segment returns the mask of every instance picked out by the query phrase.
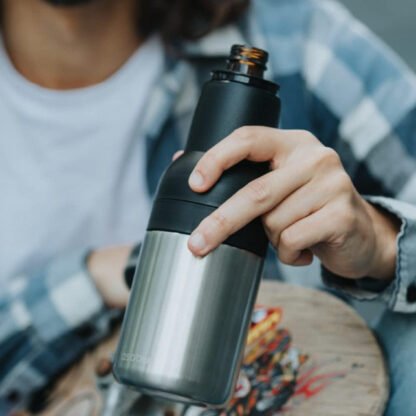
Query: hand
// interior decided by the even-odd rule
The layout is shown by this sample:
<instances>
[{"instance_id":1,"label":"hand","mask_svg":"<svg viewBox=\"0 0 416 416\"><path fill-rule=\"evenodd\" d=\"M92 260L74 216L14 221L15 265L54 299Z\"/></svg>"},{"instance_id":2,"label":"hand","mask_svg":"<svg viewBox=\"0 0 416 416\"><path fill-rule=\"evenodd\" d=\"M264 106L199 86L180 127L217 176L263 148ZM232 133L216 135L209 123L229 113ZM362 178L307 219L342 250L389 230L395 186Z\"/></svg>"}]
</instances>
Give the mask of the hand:
<instances>
[{"instance_id":1,"label":"hand","mask_svg":"<svg viewBox=\"0 0 416 416\"><path fill-rule=\"evenodd\" d=\"M87 267L92 278L106 305L111 308L124 308L127 304L129 292L124 280L124 270L128 260L132 247L128 246L121 246L119 247L112 247L98 250L91 253L87 261Z\"/></svg>"},{"instance_id":2,"label":"hand","mask_svg":"<svg viewBox=\"0 0 416 416\"><path fill-rule=\"evenodd\" d=\"M245 186L208 217L201 222L189 239L188 246L195 255L204 256L241 228L257 217L261 216L268 237L278 252L279 258L283 263L300 266L310 264L315 254L327 269L336 274L350 278L372 277L382 279L391 279L395 276L396 253L396 240L400 225L396 219L367 203L358 193L335 151L322 145L312 134L304 131L286 131L263 127L243 127L234 132L207 152L199 161L189 179L190 186L196 192L205 192L214 185L224 171L244 159L259 162L270 161L271 171Z\"/></svg>"}]
</instances>

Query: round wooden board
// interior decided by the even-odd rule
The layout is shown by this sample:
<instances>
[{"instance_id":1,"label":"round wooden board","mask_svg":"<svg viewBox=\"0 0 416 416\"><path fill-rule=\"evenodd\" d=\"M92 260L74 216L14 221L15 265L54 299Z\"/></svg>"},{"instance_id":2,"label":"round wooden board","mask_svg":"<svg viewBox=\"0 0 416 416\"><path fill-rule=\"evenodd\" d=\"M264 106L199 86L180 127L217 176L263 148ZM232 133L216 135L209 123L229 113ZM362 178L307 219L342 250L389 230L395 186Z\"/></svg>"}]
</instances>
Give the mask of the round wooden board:
<instances>
[{"instance_id":1,"label":"round wooden board","mask_svg":"<svg viewBox=\"0 0 416 416\"><path fill-rule=\"evenodd\" d=\"M309 386L312 391L320 385L326 385L322 390L308 398L300 396L298 400L292 400L287 411L281 413L286 416L379 416L383 414L388 397L389 387L388 377L382 352L373 334L356 311L337 298L324 292L270 281L263 281L258 297L258 303L267 306L280 306L284 310L281 325L292 332L294 346L311 356L309 365L316 365L316 382ZM330 376L338 373L344 376L332 380Z\"/></svg>"},{"instance_id":2,"label":"round wooden board","mask_svg":"<svg viewBox=\"0 0 416 416\"><path fill-rule=\"evenodd\" d=\"M306 368L312 368L312 372L308 378L308 390L312 394L307 398L301 394L293 399L281 416L382 416L388 396L388 379L382 353L374 336L365 323L353 309L333 296L323 292L271 281L264 281L261 286L257 303L266 306L280 306L283 310L283 318L281 325L289 330L293 336L293 345L309 355ZM102 403L101 397L97 390L94 370L100 359L111 356L117 342L117 333L88 354L64 376L60 379L48 400L49 405L43 416L99 416Z\"/></svg>"}]
</instances>

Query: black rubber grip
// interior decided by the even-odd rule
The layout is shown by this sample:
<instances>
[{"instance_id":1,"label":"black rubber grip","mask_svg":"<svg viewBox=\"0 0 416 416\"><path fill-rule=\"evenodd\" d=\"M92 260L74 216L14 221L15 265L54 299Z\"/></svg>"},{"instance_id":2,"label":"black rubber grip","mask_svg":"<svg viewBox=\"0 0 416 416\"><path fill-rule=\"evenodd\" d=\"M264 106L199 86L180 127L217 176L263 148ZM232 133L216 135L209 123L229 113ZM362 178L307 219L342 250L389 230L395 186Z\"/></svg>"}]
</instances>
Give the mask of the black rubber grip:
<instances>
[{"instance_id":1,"label":"black rubber grip","mask_svg":"<svg viewBox=\"0 0 416 416\"><path fill-rule=\"evenodd\" d=\"M191 202L169 199L158 199L154 204L148 227L148 231L162 231L175 232L190 235L203 219L215 211L216 208ZM266 256L268 240L260 219L256 219L228 238L224 243L231 246L249 251L262 257Z\"/></svg>"}]
</instances>

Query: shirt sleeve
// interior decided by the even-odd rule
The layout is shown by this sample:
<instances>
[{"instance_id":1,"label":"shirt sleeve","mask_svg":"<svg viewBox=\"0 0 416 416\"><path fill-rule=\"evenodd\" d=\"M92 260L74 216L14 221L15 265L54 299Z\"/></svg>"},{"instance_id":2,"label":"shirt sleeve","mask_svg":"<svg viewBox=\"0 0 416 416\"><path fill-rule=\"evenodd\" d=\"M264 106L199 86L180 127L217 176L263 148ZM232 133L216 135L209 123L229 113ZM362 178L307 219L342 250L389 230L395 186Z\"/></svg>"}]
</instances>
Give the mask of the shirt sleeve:
<instances>
[{"instance_id":1,"label":"shirt sleeve","mask_svg":"<svg viewBox=\"0 0 416 416\"><path fill-rule=\"evenodd\" d=\"M402 224L397 240L398 259L395 279L388 287L380 287L369 279L353 281L336 276L324 270L323 276L326 283L343 290L361 299L384 298L391 309L398 312L416 312L416 79L411 70L386 46L339 4L331 1L312 1L312 9L306 34L302 70L302 74L310 99L310 117L314 126L314 133L327 145L337 150L358 191L370 201L397 216Z\"/></svg>"},{"instance_id":2,"label":"shirt sleeve","mask_svg":"<svg viewBox=\"0 0 416 416\"><path fill-rule=\"evenodd\" d=\"M34 275L17 278L0 292L0 414L9 414L10 411L31 406L37 399L37 394L90 347L110 333L113 322L119 318L120 312L106 308L87 270L85 262L87 253L74 253L66 257L55 261L43 271Z\"/></svg>"}]
</instances>

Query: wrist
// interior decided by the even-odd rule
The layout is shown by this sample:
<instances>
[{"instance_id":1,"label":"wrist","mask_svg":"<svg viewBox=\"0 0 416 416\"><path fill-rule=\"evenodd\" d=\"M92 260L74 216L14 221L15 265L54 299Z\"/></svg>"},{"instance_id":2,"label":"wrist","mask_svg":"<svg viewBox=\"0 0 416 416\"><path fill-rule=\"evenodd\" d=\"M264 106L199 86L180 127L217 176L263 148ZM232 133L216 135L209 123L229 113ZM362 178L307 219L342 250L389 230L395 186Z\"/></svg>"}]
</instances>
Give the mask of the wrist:
<instances>
[{"instance_id":1,"label":"wrist","mask_svg":"<svg viewBox=\"0 0 416 416\"><path fill-rule=\"evenodd\" d=\"M369 269L368 277L383 280L393 280L395 276L397 256L397 237L399 233L401 224L400 220L394 215L380 207L371 204L367 202L368 211L372 222L375 239L375 246L373 260Z\"/></svg>"},{"instance_id":2,"label":"wrist","mask_svg":"<svg viewBox=\"0 0 416 416\"><path fill-rule=\"evenodd\" d=\"M125 246L120 247L113 247L94 251L88 256L87 263L87 268L92 279L105 304L111 308L124 308L127 302L129 292L124 280L124 271L129 255L131 251L131 247Z\"/></svg>"}]
</instances>

